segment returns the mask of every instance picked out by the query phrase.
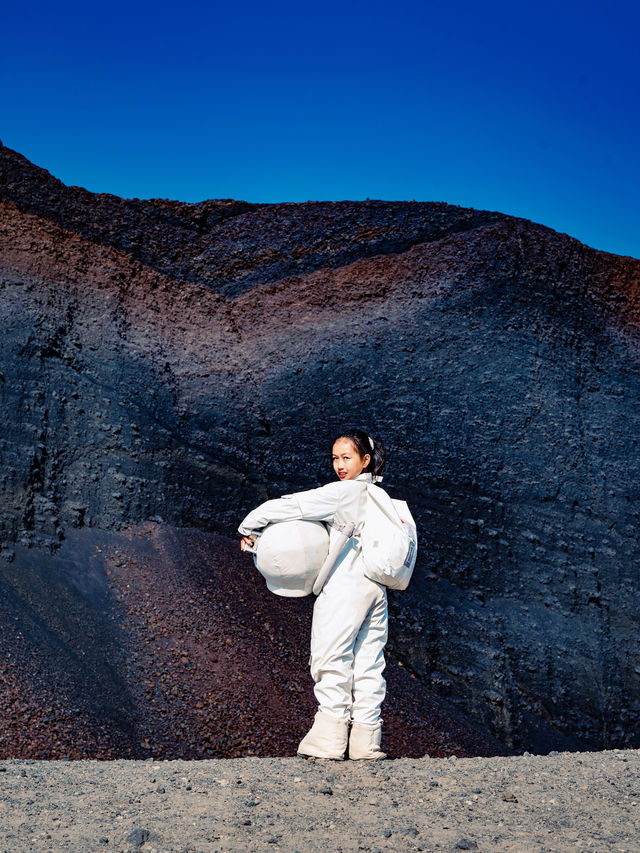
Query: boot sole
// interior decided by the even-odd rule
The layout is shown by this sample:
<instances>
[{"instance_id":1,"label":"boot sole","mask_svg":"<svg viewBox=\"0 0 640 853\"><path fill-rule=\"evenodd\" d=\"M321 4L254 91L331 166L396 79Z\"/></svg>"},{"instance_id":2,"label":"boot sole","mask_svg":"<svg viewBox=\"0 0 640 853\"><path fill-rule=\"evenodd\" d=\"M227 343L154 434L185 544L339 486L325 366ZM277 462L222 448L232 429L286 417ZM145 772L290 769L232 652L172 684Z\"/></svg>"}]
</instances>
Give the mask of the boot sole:
<instances>
[{"instance_id":1,"label":"boot sole","mask_svg":"<svg viewBox=\"0 0 640 853\"><path fill-rule=\"evenodd\" d=\"M357 756L353 756L349 755L349 760L382 760L387 759L388 755L383 753L381 754L373 755Z\"/></svg>"},{"instance_id":2,"label":"boot sole","mask_svg":"<svg viewBox=\"0 0 640 853\"><path fill-rule=\"evenodd\" d=\"M344 756L319 756L297 752L297 756L305 759L328 760L341 761L345 761Z\"/></svg>"}]
</instances>

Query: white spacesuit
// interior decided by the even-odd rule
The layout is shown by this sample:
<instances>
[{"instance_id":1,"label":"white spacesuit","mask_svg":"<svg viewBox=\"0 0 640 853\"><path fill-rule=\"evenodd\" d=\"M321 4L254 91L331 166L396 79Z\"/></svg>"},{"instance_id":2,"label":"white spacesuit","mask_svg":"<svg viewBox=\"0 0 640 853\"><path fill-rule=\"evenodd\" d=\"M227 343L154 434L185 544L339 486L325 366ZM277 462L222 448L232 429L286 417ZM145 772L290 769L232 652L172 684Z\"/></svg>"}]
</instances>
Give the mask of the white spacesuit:
<instances>
[{"instance_id":1,"label":"white spacesuit","mask_svg":"<svg viewBox=\"0 0 640 853\"><path fill-rule=\"evenodd\" d=\"M312 729L299 745L299 754L325 758L342 758L349 742L349 757L354 758L383 758L384 754L380 749L381 720L380 707L385 695L384 658L388 621L386 588L365 576L358 539L352 538L344 545L330 574L315 602L312 627L310 668L319 709ZM332 522L337 514L359 525L363 521L367 497L366 484L373 481L372 474L362 473L354 479L334 482L318 488L267 501L248 514L238 529L241 534L247 535L271 522L304 519ZM341 535L331 528L331 539Z\"/></svg>"}]
</instances>

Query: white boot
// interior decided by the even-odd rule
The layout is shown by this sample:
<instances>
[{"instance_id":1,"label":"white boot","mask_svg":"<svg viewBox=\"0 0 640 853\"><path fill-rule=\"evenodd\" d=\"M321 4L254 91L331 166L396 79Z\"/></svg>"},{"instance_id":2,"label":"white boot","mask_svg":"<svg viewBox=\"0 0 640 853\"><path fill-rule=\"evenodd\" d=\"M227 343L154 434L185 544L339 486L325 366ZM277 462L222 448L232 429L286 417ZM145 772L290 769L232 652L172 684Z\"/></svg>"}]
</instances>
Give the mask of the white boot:
<instances>
[{"instance_id":1,"label":"white boot","mask_svg":"<svg viewBox=\"0 0 640 853\"><path fill-rule=\"evenodd\" d=\"M384 759L388 756L380 749L381 735L381 723L369 725L354 722L352 725L349 740L349 758L353 760L364 759L374 760L379 759Z\"/></svg>"},{"instance_id":2,"label":"white boot","mask_svg":"<svg viewBox=\"0 0 640 853\"><path fill-rule=\"evenodd\" d=\"M315 716L314 723L311 729L299 744L297 752L301 757L313 757L338 760L344 760L348 739L348 719L341 720L318 710Z\"/></svg>"}]
</instances>

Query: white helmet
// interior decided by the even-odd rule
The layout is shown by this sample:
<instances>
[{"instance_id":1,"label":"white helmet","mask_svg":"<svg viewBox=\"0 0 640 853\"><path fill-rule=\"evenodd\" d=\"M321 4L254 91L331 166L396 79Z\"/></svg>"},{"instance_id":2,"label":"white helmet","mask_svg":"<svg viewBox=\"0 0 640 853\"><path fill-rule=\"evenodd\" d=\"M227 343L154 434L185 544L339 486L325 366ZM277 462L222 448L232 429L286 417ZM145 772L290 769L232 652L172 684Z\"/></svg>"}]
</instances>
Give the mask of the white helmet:
<instances>
[{"instance_id":1,"label":"white helmet","mask_svg":"<svg viewBox=\"0 0 640 853\"><path fill-rule=\"evenodd\" d=\"M328 553L329 545L329 534L325 525L319 521L299 520L270 523L266 525L256 542L254 563L265 579L269 590L280 596L291 597L301 597L310 594L319 571Z\"/></svg>"}]
</instances>

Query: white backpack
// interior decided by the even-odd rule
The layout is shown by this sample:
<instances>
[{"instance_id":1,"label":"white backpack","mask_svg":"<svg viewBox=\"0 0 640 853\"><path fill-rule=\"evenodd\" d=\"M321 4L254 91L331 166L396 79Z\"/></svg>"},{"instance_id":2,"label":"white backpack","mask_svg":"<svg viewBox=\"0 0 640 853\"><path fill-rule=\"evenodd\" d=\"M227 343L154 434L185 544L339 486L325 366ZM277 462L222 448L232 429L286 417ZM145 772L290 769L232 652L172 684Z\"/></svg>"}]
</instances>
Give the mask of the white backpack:
<instances>
[{"instance_id":1,"label":"white backpack","mask_svg":"<svg viewBox=\"0 0 640 853\"><path fill-rule=\"evenodd\" d=\"M368 484L365 518L359 534L366 576L372 580L393 589L405 590L409 584L415 565L417 553L417 532L415 522L405 501L393 499L380 487Z\"/></svg>"}]
</instances>

